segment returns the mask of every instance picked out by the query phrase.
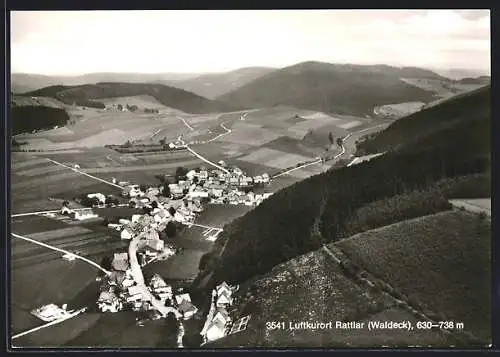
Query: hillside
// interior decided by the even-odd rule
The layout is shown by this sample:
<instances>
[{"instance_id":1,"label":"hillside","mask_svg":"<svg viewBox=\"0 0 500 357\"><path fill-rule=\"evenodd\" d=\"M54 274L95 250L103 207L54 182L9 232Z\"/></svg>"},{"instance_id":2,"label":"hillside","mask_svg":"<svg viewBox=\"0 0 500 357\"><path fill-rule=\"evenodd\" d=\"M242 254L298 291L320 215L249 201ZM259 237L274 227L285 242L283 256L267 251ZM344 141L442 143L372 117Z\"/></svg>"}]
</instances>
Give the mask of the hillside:
<instances>
[{"instance_id":1,"label":"hillside","mask_svg":"<svg viewBox=\"0 0 500 357\"><path fill-rule=\"evenodd\" d=\"M458 125L462 125L473 120L477 120L488 126L487 119L490 115L490 106L491 86L486 86L477 90L455 96L436 105L420 111L399 120L390 125L386 130L373 137L369 137L364 141L358 145L358 156L392 150L407 144L417 141L426 136L437 133L444 129ZM487 138L485 142L488 142L489 136L486 131ZM444 142L446 136L442 136Z\"/></svg>"},{"instance_id":2,"label":"hillside","mask_svg":"<svg viewBox=\"0 0 500 357\"><path fill-rule=\"evenodd\" d=\"M343 65L315 62L306 62L277 70L257 79L236 90L221 96L217 99L245 107L270 107L278 105L290 105L305 109L316 110L331 113L361 115L371 115L375 106L413 101L429 102L434 98L434 94L404 82L400 78L405 76L440 77L429 71L411 68L405 68L401 69L384 65L374 66L350 65Z\"/></svg>"},{"instance_id":3,"label":"hillside","mask_svg":"<svg viewBox=\"0 0 500 357\"><path fill-rule=\"evenodd\" d=\"M206 346L210 347L381 347L431 346L486 345L491 340L490 333L490 221L480 219L474 214L456 211L447 211L364 232L329 245L328 251L321 249L297 257L275 267L267 273L242 283L236 295L235 317L252 315L246 330L226 337ZM320 330L289 330L289 321L356 321L365 323L364 328L357 330L324 329ZM416 330L416 322L422 320L422 314L432 319L465 322L464 330L446 334L439 331ZM414 331L369 331L366 326L369 321L413 321ZM265 328L268 321L286 321L284 328L273 329ZM432 267L432 279L421 273L424 267ZM347 265L358 268L356 274L350 274ZM450 244L457 253L450 255Z\"/></svg>"},{"instance_id":4,"label":"hillside","mask_svg":"<svg viewBox=\"0 0 500 357\"><path fill-rule=\"evenodd\" d=\"M186 79L176 80L167 80L157 81L160 83L185 90L210 99L214 99L220 96L237 89L254 80L275 70L274 68L262 67L248 67L222 73L212 73Z\"/></svg>"},{"instance_id":5,"label":"hillside","mask_svg":"<svg viewBox=\"0 0 500 357\"><path fill-rule=\"evenodd\" d=\"M102 83L81 85L77 86L51 86L23 94L25 96L42 96L55 98L66 104L71 104L75 103L79 105L94 106L100 105L104 108L104 104L97 102L96 99L120 97L128 97L144 95L148 95L154 98L163 105L190 113L203 113L227 111L239 109L228 103L222 103L217 101L213 101L189 92L159 84L127 83L104 82Z\"/></svg>"}]
</instances>

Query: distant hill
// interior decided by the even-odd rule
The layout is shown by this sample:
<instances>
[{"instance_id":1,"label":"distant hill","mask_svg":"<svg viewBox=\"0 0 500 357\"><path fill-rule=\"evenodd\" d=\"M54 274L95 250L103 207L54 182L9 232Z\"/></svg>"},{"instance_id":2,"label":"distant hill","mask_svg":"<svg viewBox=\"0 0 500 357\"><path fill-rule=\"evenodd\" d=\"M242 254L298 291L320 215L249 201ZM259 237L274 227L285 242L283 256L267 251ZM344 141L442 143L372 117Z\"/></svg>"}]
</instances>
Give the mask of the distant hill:
<instances>
[{"instance_id":1,"label":"distant hill","mask_svg":"<svg viewBox=\"0 0 500 357\"><path fill-rule=\"evenodd\" d=\"M454 80L459 80L468 77L476 78L477 77L484 76L488 76L489 78L489 74L487 71L481 70L468 69L462 68L463 69L458 68L452 69L436 69L438 68L432 70L444 77Z\"/></svg>"},{"instance_id":2,"label":"distant hill","mask_svg":"<svg viewBox=\"0 0 500 357\"><path fill-rule=\"evenodd\" d=\"M390 125L387 129L377 135L368 138L358 145L358 156L392 150L416 141L420 140L425 137L459 124L465 124L473 119L478 120L486 120L490 115L490 104L491 88L489 85L470 92L457 95L434 106L420 111L399 120ZM442 141L449 140L443 136Z\"/></svg>"},{"instance_id":3,"label":"distant hill","mask_svg":"<svg viewBox=\"0 0 500 357\"><path fill-rule=\"evenodd\" d=\"M414 101L428 102L435 98L433 92L424 90L404 82L399 78L407 76L417 76L421 78L440 78L440 76L430 71L416 68L398 68L385 65L370 66L334 64L318 62L305 62L274 71L251 82L236 90L221 96L218 99L237 105L256 108L280 105L289 105L304 109L316 110L330 113L360 115L371 115L374 107L386 104Z\"/></svg>"},{"instance_id":4,"label":"distant hill","mask_svg":"<svg viewBox=\"0 0 500 357\"><path fill-rule=\"evenodd\" d=\"M154 73L150 74L136 73L92 73L75 76L52 76L36 74L18 73L12 73L11 78L11 88L14 93L23 93L39 89L50 86L59 85L71 86L75 85L92 84L103 82L120 82L143 83L152 83L158 81L173 81L186 80L190 78L200 76L202 73Z\"/></svg>"},{"instance_id":5,"label":"distant hill","mask_svg":"<svg viewBox=\"0 0 500 357\"><path fill-rule=\"evenodd\" d=\"M23 96L46 97L51 97L70 105L74 103L89 106L104 107L104 104L98 102L96 99L148 95L155 98L158 102L166 106L184 111L190 113L203 113L229 111L239 109L231 104L213 101L189 92L179 89L159 84L127 83L104 82L102 83L81 85L77 86L51 86L23 94Z\"/></svg>"},{"instance_id":6,"label":"distant hill","mask_svg":"<svg viewBox=\"0 0 500 357\"><path fill-rule=\"evenodd\" d=\"M210 99L214 99L222 95L237 89L253 80L258 78L275 70L276 69L265 67L247 67L228 72L220 73L212 73L186 79L176 80L166 80L158 81L158 83L162 83L167 85L186 90Z\"/></svg>"}]
</instances>

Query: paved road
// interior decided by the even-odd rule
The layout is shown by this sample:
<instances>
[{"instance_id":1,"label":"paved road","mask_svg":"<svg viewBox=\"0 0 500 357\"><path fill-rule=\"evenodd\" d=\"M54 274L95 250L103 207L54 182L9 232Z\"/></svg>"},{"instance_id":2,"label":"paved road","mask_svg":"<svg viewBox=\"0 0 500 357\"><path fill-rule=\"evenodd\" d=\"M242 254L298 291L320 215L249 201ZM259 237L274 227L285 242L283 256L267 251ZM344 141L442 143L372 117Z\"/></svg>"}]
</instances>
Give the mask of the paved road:
<instances>
[{"instance_id":1,"label":"paved road","mask_svg":"<svg viewBox=\"0 0 500 357\"><path fill-rule=\"evenodd\" d=\"M141 290L142 291L143 299L147 301L150 301L154 308L158 310L162 315L164 317L168 315L168 313L173 313L178 319L181 318L181 314L174 308L165 306L161 301L155 298L146 286L142 270L138 261L137 256L138 243L144 236L144 234L141 234L131 240L129 247L129 259L132 277Z\"/></svg>"}]
</instances>

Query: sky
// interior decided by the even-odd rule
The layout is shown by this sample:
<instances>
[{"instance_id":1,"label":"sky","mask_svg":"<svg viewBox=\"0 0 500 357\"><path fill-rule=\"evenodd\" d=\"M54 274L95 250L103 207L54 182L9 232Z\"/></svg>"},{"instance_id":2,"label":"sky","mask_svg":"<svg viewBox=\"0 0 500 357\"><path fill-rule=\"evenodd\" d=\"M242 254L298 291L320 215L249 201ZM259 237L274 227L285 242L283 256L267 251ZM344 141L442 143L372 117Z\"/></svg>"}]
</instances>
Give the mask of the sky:
<instances>
[{"instance_id":1,"label":"sky","mask_svg":"<svg viewBox=\"0 0 500 357\"><path fill-rule=\"evenodd\" d=\"M244 67L256 66L283 67L305 61L320 61L333 63L378 64L446 69L455 68L490 71L490 10L244 10L153 10L145 11L11 11L11 71L52 75L76 75L95 72L184 73L222 72Z\"/></svg>"}]
</instances>

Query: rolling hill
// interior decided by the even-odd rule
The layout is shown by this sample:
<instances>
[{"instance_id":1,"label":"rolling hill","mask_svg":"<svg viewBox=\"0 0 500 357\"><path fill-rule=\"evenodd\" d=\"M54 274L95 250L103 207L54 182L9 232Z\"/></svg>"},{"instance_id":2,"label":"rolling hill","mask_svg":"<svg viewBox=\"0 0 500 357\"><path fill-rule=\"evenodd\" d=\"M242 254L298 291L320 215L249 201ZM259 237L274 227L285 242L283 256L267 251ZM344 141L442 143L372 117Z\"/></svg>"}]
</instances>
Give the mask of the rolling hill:
<instances>
[{"instance_id":1,"label":"rolling hill","mask_svg":"<svg viewBox=\"0 0 500 357\"><path fill-rule=\"evenodd\" d=\"M249 67L245 68L242 68L232 71L220 73L212 73L186 79L176 80L162 80L157 82L185 90L210 99L215 99L220 96L237 89L246 84L254 80L275 70L274 68L262 67Z\"/></svg>"},{"instance_id":2,"label":"rolling hill","mask_svg":"<svg viewBox=\"0 0 500 357\"><path fill-rule=\"evenodd\" d=\"M331 64L318 62L305 62L277 70L255 80L234 91L221 96L217 99L247 107L270 107L278 105L292 105L300 108L340 114L371 115L374 107L381 105L412 101L430 102L434 97L433 92L424 90L404 82L399 78L414 76L421 78L441 78L436 73L416 68L397 68L384 65L372 66Z\"/></svg>"},{"instance_id":3,"label":"rolling hill","mask_svg":"<svg viewBox=\"0 0 500 357\"><path fill-rule=\"evenodd\" d=\"M51 97L70 105L74 103L91 106L104 105L95 101L98 99L120 97L128 97L146 95L153 97L160 103L166 106L184 111L190 113L203 113L229 111L239 109L229 103L224 103L210 100L187 91L158 84L128 83L104 82L103 83L79 85L80 86L51 86L23 94L23 96L44 97Z\"/></svg>"},{"instance_id":4,"label":"rolling hill","mask_svg":"<svg viewBox=\"0 0 500 357\"><path fill-rule=\"evenodd\" d=\"M358 156L388 151L418 140L424 137L444 129L468 122L474 118L482 121L490 117L490 106L491 86L483 86L485 87L466 93L460 94L431 107L408 116L397 121L392 124L384 131L374 137L370 137L358 145Z\"/></svg>"},{"instance_id":5,"label":"rolling hill","mask_svg":"<svg viewBox=\"0 0 500 357\"><path fill-rule=\"evenodd\" d=\"M202 73L150 73L92 73L75 76L53 76L36 74L20 73L12 73L11 78L11 87L13 92L17 94L37 90L48 86L61 85L70 86L74 85L93 84L101 82L119 82L142 83L152 83L156 81L178 81L200 76Z\"/></svg>"},{"instance_id":6,"label":"rolling hill","mask_svg":"<svg viewBox=\"0 0 500 357\"><path fill-rule=\"evenodd\" d=\"M326 319L334 315L321 315L329 304L315 303L314 291L325 292L324 281L330 279L331 266L320 269L299 284L302 288L289 290L294 283L286 281L272 271L275 267L299 256L319 249L326 244L333 249L340 249L341 273L360 284L360 268L380 282L373 287L365 286L364 291L385 292L397 306L404 305L409 312L420 320L425 314L435 320L445 317L469 319L471 335L457 337L464 343L488 343L488 325L472 318L476 310L477 300L489 283L488 274L483 274L474 282L461 272L468 270L475 271L477 265L489 272L489 255L485 249L490 239L487 220L479 216L457 216L448 200L457 197L491 197L491 156L489 100L490 89L487 87L404 118L394 124L372 140L377 151L387 149L387 153L370 161L350 167L344 167L311 177L279 191L256 208L228 225L215 244L213 251L204 256L200 263L200 275L191 288L194 292L212 287L223 280L233 284L242 284L242 294L251 295L255 301L267 301L265 306L257 306L252 319L262 322L269 315L278 320L307 319L307 310ZM390 254L379 259L386 260L408 255L412 257L405 270L380 271L374 264L387 245L391 241ZM458 309L444 308L442 303L429 297L469 288L474 290L479 284L482 289L463 296ZM278 283L272 295L243 288L258 280L268 278ZM425 258L426 263L418 265L418 274L413 274L414 286L427 286L417 294L402 282L420 260ZM377 230L399 222L400 226L382 232L378 240L386 242L374 249L370 240ZM267 334L254 337L258 346L273 346L284 341L270 340ZM366 232L361 238L352 239L355 245L343 254L341 244L348 238ZM286 309L296 299L312 309ZM219 343L226 347L240 345L242 340L231 342L232 335ZM344 301L345 290L330 293ZM409 226L415 228L414 236L406 234ZM350 320L369 318L371 314L363 314ZM303 335L305 340L316 341L315 337ZM356 289L343 283L339 288ZM451 236L442 235L443 226ZM308 274L307 263L301 274ZM461 269L449 269L456 263ZM295 270L290 277L298 279ZM372 313L387 311L382 308ZM442 252L447 251L445 261ZM282 310L272 311L277 306ZM425 216L434 217L426 221Z\"/></svg>"}]
</instances>

